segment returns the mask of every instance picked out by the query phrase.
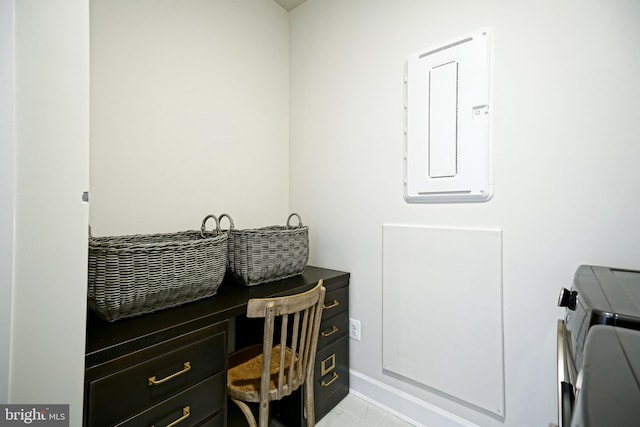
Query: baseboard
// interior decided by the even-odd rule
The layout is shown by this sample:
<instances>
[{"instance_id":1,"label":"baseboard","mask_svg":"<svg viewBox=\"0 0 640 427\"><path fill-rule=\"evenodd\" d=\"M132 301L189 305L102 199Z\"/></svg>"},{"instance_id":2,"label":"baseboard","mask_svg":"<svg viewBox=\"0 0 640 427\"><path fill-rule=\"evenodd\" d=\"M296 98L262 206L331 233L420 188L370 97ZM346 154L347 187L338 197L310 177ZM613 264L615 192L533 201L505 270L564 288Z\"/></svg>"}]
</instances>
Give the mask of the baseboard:
<instances>
[{"instance_id":1,"label":"baseboard","mask_svg":"<svg viewBox=\"0 0 640 427\"><path fill-rule=\"evenodd\" d=\"M371 403L416 426L433 427L479 427L479 426L400 390L394 388L354 370L350 370L350 392L359 397Z\"/></svg>"}]
</instances>

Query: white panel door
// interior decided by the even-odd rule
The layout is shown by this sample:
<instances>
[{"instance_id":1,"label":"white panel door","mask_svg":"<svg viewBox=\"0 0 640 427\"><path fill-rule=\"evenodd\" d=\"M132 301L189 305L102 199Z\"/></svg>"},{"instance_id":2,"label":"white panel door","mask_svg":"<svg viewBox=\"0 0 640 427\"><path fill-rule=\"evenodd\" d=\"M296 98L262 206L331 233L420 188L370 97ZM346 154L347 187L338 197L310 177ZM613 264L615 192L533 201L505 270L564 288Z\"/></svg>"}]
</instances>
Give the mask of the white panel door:
<instances>
[{"instance_id":1,"label":"white panel door","mask_svg":"<svg viewBox=\"0 0 640 427\"><path fill-rule=\"evenodd\" d=\"M21 0L15 2L16 161L15 276L13 294L11 364L9 403L34 404L70 404L70 426L81 426L82 418L86 314L88 205L83 199L83 193L88 190L89 110L89 0Z\"/></svg>"},{"instance_id":2,"label":"white panel door","mask_svg":"<svg viewBox=\"0 0 640 427\"><path fill-rule=\"evenodd\" d=\"M502 303L502 231L497 229L435 228L431 227L387 224L383 226L383 368L424 386L450 395L495 414L504 415L504 381Z\"/></svg>"}]
</instances>

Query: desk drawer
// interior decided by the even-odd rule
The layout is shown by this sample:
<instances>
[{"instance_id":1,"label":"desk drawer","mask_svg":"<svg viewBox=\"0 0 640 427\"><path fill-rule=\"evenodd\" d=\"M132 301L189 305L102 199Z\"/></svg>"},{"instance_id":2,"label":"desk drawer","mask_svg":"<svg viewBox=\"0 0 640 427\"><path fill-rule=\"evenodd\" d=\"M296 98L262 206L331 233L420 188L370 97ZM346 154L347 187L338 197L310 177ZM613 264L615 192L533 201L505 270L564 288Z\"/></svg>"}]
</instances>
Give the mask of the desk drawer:
<instances>
[{"instance_id":1,"label":"desk drawer","mask_svg":"<svg viewBox=\"0 0 640 427\"><path fill-rule=\"evenodd\" d=\"M226 424L224 422L224 412L219 413L219 414L212 418L210 418L206 421L201 424L198 424L198 427L226 427ZM175 426L178 427L180 426Z\"/></svg>"},{"instance_id":2,"label":"desk drawer","mask_svg":"<svg viewBox=\"0 0 640 427\"><path fill-rule=\"evenodd\" d=\"M225 370L226 356L226 333L221 332L130 367L89 383L89 426L108 425L132 415L149 406L157 403L198 383L203 380Z\"/></svg>"},{"instance_id":3,"label":"desk drawer","mask_svg":"<svg viewBox=\"0 0 640 427\"><path fill-rule=\"evenodd\" d=\"M349 349L348 336L344 336L317 353L314 375L314 387L316 418L318 421L322 417L341 400L348 394L349 388Z\"/></svg>"},{"instance_id":4,"label":"desk drawer","mask_svg":"<svg viewBox=\"0 0 640 427\"><path fill-rule=\"evenodd\" d=\"M322 351L327 345L344 336L348 333L349 321L348 312L345 311L340 313L325 320L323 320L320 326L320 333L318 341L318 352Z\"/></svg>"},{"instance_id":5,"label":"desk drawer","mask_svg":"<svg viewBox=\"0 0 640 427\"><path fill-rule=\"evenodd\" d=\"M176 427L189 427L197 425L215 413L223 409L226 397L225 373L222 372L214 376L138 414L123 422L115 425L119 427L156 426L166 426L175 422Z\"/></svg>"},{"instance_id":6,"label":"desk drawer","mask_svg":"<svg viewBox=\"0 0 640 427\"><path fill-rule=\"evenodd\" d=\"M349 288L345 287L326 293L325 297L323 315L323 320L327 319L339 313L347 311L349 306Z\"/></svg>"},{"instance_id":7,"label":"desk drawer","mask_svg":"<svg viewBox=\"0 0 640 427\"><path fill-rule=\"evenodd\" d=\"M211 418L199 425L197 426L200 427L226 427L225 422L225 416L224 412L221 412L221 413Z\"/></svg>"}]
</instances>

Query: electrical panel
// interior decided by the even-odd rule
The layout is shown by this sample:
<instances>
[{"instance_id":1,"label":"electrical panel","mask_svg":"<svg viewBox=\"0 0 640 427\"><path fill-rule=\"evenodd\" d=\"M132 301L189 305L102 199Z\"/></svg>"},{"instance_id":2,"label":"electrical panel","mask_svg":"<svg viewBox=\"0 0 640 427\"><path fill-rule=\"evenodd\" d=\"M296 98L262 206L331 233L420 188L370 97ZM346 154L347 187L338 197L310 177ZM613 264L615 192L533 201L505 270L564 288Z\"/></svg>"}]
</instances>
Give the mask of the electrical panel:
<instances>
[{"instance_id":1,"label":"electrical panel","mask_svg":"<svg viewBox=\"0 0 640 427\"><path fill-rule=\"evenodd\" d=\"M493 50L493 29L486 28L409 56L407 61L405 79L405 106L404 197L407 202L486 202L493 196L492 99Z\"/></svg>"}]
</instances>

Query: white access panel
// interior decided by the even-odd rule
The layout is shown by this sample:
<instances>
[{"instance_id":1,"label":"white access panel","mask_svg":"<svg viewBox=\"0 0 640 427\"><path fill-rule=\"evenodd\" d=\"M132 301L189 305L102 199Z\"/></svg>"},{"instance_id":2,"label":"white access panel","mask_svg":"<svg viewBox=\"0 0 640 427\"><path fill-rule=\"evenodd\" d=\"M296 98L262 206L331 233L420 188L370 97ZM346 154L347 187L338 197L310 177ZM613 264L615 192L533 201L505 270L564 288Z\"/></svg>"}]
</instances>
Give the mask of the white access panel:
<instances>
[{"instance_id":1,"label":"white access panel","mask_svg":"<svg viewBox=\"0 0 640 427\"><path fill-rule=\"evenodd\" d=\"M383 368L386 373L392 373L415 385L420 385L461 400L498 416L505 415L502 274L502 230L431 227L415 225L383 224L383 309Z\"/></svg>"},{"instance_id":2,"label":"white access panel","mask_svg":"<svg viewBox=\"0 0 640 427\"><path fill-rule=\"evenodd\" d=\"M408 58L405 79L405 167L404 194L406 202L487 202L493 195L493 160L492 137L492 83L493 29L485 28L473 34L462 36L454 40L413 55Z\"/></svg>"}]
</instances>

